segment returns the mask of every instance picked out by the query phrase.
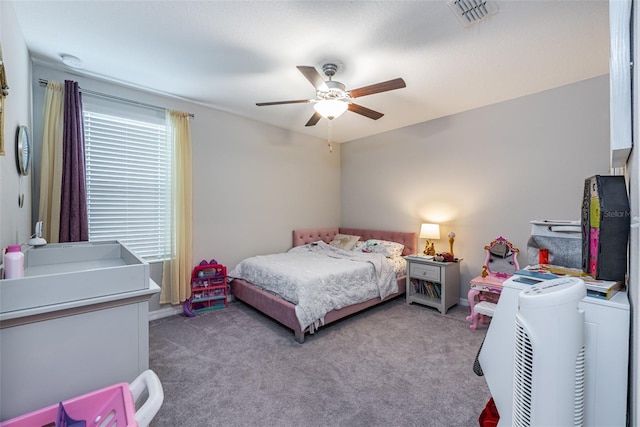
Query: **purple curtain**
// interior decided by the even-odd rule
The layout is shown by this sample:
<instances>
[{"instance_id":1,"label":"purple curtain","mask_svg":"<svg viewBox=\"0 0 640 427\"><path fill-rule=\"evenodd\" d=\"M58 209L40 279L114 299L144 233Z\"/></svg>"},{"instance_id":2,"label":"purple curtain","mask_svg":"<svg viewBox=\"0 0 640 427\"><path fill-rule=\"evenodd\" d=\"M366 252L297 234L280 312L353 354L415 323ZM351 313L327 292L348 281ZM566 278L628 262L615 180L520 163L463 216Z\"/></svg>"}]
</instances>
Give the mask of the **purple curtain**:
<instances>
[{"instance_id":1,"label":"purple curtain","mask_svg":"<svg viewBox=\"0 0 640 427\"><path fill-rule=\"evenodd\" d=\"M67 242L88 241L88 222L86 198L84 135L82 112L82 101L78 83L73 81L65 80L64 118L63 139L63 165L61 197L60 226L59 242Z\"/></svg>"}]
</instances>

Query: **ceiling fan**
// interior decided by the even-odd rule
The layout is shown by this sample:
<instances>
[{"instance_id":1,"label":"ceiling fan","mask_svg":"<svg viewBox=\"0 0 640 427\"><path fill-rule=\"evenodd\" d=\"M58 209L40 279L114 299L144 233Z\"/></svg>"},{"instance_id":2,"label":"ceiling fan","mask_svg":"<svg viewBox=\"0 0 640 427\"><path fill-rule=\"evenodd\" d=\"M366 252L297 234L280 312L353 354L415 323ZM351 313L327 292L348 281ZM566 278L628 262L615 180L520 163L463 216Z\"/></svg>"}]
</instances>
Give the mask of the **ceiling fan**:
<instances>
[{"instance_id":1,"label":"ceiling fan","mask_svg":"<svg viewBox=\"0 0 640 427\"><path fill-rule=\"evenodd\" d=\"M309 99L256 103L257 106L264 106L299 103L314 103L315 112L305 126L313 126L323 117L331 120L339 116L347 110L375 120L381 118L384 114L351 102L354 99L364 96L406 87L404 80L399 78L347 91L343 83L332 80L338 69L338 65L331 63L323 64L322 70L328 78L327 82L313 66L297 66L298 69L316 89L316 99Z\"/></svg>"}]
</instances>

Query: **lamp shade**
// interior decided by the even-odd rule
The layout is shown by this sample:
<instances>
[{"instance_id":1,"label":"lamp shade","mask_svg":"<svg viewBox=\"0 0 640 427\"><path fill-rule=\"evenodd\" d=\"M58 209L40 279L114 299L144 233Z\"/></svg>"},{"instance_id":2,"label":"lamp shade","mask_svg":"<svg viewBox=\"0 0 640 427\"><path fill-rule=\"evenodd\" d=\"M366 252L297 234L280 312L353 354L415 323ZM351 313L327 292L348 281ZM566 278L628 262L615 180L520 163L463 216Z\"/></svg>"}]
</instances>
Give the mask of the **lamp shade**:
<instances>
[{"instance_id":1,"label":"lamp shade","mask_svg":"<svg viewBox=\"0 0 640 427\"><path fill-rule=\"evenodd\" d=\"M440 239L440 231L439 224L435 224L423 223L421 226L420 234L420 238L429 239L436 239L434 240Z\"/></svg>"},{"instance_id":2,"label":"lamp shade","mask_svg":"<svg viewBox=\"0 0 640 427\"><path fill-rule=\"evenodd\" d=\"M348 103L344 101L332 99L327 100L323 100L315 103L314 108L319 114L328 119L332 119L338 117L344 113L348 108Z\"/></svg>"}]
</instances>

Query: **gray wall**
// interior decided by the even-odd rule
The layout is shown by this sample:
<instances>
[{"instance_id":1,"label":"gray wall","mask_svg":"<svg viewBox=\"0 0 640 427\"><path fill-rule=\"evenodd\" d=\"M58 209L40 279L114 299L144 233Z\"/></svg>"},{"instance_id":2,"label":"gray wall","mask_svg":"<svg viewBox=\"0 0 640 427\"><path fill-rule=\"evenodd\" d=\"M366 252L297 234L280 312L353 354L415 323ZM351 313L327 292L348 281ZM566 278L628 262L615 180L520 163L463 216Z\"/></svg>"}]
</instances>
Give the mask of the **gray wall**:
<instances>
[{"instance_id":1,"label":"gray wall","mask_svg":"<svg viewBox=\"0 0 640 427\"><path fill-rule=\"evenodd\" d=\"M633 137L636 147L632 151L627 164L627 171L632 219L629 254L630 259L629 282L628 292L631 308L632 317L630 347L630 396L629 400L630 420L629 425L634 426L640 424L640 361L638 355L640 348L640 317L637 312L640 302L640 232L638 226L640 219L640 152L637 147L640 136L640 85L634 83L632 96L633 102ZM633 9L633 45L638 46L640 42L640 10L636 4ZM633 82L640 82L640 70L637 66L633 68ZM635 48L632 59L635 64L640 63L640 52Z\"/></svg>"},{"instance_id":2,"label":"gray wall","mask_svg":"<svg viewBox=\"0 0 640 427\"><path fill-rule=\"evenodd\" d=\"M31 190L32 174L21 178L17 172L16 161L15 137L18 126L24 125L31 129L31 106L30 59L22 33L17 23L17 19L12 5L7 2L0 2L0 42L2 46L2 53L9 90L9 94L5 99L4 126L5 156L0 156L0 248L4 248L10 244L21 243L26 243L31 235L33 227L31 216ZM25 194L25 201L21 209L18 204L18 194Z\"/></svg>"},{"instance_id":3,"label":"gray wall","mask_svg":"<svg viewBox=\"0 0 640 427\"><path fill-rule=\"evenodd\" d=\"M609 170L609 76L602 76L541 93L438 119L342 145L342 225L419 232L421 222L441 223L441 239L435 243L436 251L449 251L448 232L455 231L454 254L463 258L461 266L461 297L466 298L470 279L480 274L484 259L483 246L499 235L511 240L524 254L517 258L521 264L527 265L526 246L531 229L529 221L537 219L579 220L584 179L595 174L607 174Z\"/></svg>"},{"instance_id":4,"label":"gray wall","mask_svg":"<svg viewBox=\"0 0 640 427\"><path fill-rule=\"evenodd\" d=\"M630 257L628 292L629 299L632 310L631 336L630 343L630 394L629 405L631 426L637 425L640 421L640 416L638 412L640 408L640 361L637 354L640 349L640 337L638 333L640 329L640 318L636 310L640 303L640 234L638 226L640 215L640 152L636 147L631 153L627 166L632 223L630 236L629 259ZM640 121L636 112L633 124L634 140L638 140L640 133ZM639 112L640 104L640 89L636 86L634 90L634 110ZM640 77L636 68L634 79ZM640 59L636 57L636 61Z\"/></svg>"}]
</instances>

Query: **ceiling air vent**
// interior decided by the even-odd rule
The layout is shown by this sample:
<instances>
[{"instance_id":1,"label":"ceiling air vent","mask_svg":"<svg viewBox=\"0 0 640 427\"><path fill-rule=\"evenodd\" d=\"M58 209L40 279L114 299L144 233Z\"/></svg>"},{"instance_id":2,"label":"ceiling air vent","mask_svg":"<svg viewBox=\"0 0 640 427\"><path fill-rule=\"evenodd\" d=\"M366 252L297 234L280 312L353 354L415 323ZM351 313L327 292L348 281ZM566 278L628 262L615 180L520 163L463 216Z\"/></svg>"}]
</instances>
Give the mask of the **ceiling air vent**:
<instances>
[{"instance_id":1,"label":"ceiling air vent","mask_svg":"<svg viewBox=\"0 0 640 427\"><path fill-rule=\"evenodd\" d=\"M454 0L447 3L449 7L463 27L467 27L498 13L498 7L495 1L475 0Z\"/></svg>"}]
</instances>

